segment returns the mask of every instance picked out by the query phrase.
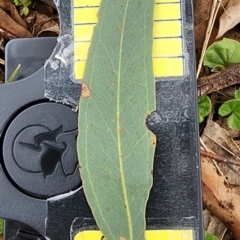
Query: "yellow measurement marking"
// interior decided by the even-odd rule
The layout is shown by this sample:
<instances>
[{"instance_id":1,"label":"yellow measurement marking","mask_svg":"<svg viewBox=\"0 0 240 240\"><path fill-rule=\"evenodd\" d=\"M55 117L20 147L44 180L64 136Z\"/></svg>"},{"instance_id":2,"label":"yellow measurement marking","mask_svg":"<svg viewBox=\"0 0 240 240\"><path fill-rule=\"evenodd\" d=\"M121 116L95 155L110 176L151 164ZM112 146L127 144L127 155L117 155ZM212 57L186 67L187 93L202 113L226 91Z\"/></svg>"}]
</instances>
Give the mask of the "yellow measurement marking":
<instances>
[{"instance_id":1,"label":"yellow measurement marking","mask_svg":"<svg viewBox=\"0 0 240 240\"><path fill-rule=\"evenodd\" d=\"M76 60L81 61L86 61L88 53L88 50L90 46L90 42L76 42L75 44L75 48ZM80 58L77 58L78 57Z\"/></svg>"},{"instance_id":2,"label":"yellow measurement marking","mask_svg":"<svg viewBox=\"0 0 240 240\"><path fill-rule=\"evenodd\" d=\"M174 77L175 76L182 76L183 74L183 59L181 58L154 58L153 61L153 68L155 76L161 77L163 76L165 77L170 76Z\"/></svg>"},{"instance_id":3,"label":"yellow measurement marking","mask_svg":"<svg viewBox=\"0 0 240 240\"><path fill-rule=\"evenodd\" d=\"M169 0L171 1L167 0L155 0L155 3L169 3L169 2L173 3L178 2L179 4L180 0Z\"/></svg>"},{"instance_id":4,"label":"yellow measurement marking","mask_svg":"<svg viewBox=\"0 0 240 240\"><path fill-rule=\"evenodd\" d=\"M182 35L181 28L181 21L179 20L177 21L162 21L154 22L154 24L153 33L155 38L164 37L179 37Z\"/></svg>"},{"instance_id":5,"label":"yellow measurement marking","mask_svg":"<svg viewBox=\"0 0 240 240\"><path fill-rule=\"evenodd\" d=\"M194 239L193 232L192 230L148 230L147 232L146 230L145 236L146 240L192 240ZM84 231L79 233L75 236L74 240L106 240L100 231Z\"/></svg>"},{"instance_id":6,"label":"yellow measurement marking","mask_svg":"<svg viewBox=\"0 0 240 240\"><path fill-rule=\"evenodd\" d=\"M88 8L90 7L84 7L86 8L75 8L74 11L74 23L77 24L87 24L91 23L96 24L98 20L97 15L99 8L97 7Z\"/></svg>"},{"instance_id":7,"label":"yellow measurement marking","mask_svg":"<svg viewBox=\"0 0 240 240\"><path fill-rule=\"evenodd\" d=\"M156 78L167 77L184 76L184 70L183 44L182 31L181 8L181 0L155 0L153 33L154 37L153 44L153 70ZM97 16L101 0L73 0L74 8L74 58L75 80L82 80L83 76L89 49L95 25L99 21Z\"/></svg>"},{"instance_id":8,"label":"yellow measurement marking","mask_svg":"<svg viewBox=\"0 0 240 240\"><path fill-rule=\"evenodd\" d=\"M153 31L154 35L153 50L153 68L154 74L156 78L167 77L172 77L183 76L184 72L183 44L182 31L181 9L181 5L180 0L155 0L154 17L154 26Z\"/></svg>"},{"instance_id":9,"label":"yellow measurement marking","mask_svg":"<svg viewBox=\"0 0 240 240\"><path fill-rule=\"evenodd\" d=\"M73 0L74 8L74 63L75 79L80 81L83 77L87 57L92 37L95 25L98 21L97 15L99 10L99 6L102 0Z\"/></svg>"},{"instance_id":10,"label":"yellow measurement marking","mask_svg":"<svg viewBox=\"0 0 240 240\"><path fill-rule=\"evenodd\" d=\"M73 1L74 7L80 7L95 6L99 6L101 2L101 0L75 0Z\"/></svg>"},{"instance_id":11,"label":"yellow measurement marking","mask_svg":"<svg viewBox=\"0 0 240 240\"><path fill-rule=\"evenodd\" d=\"M89 42L91 41L94 29L95 28L91 25L75 25L74 30L74 40L75 42L79 41L80 42L89 41Z\"/></svg>"},{"instance_id":12,"label":"yellow measurement marking","mask_svg":"<svg viewBox=\"0 0 240 240\"><path fill-rule=\"evenodd\" d=\"M173 57L182 56L182 39L180 38L163 38L159 39L156 39L153 43L153 57Z\"/></svg>"},{"instance_id":13,"label":"yellow measurement marking","mask_svg":"<svg viewBox=\"0 0 240 240\"><path fill-rule=\"evenodd\" d=\"M159 4L155 3L154 15L154 19L163 20L177 20L181 18L181 10L180 3L163 3Z\"/></svg>"}]
</instances>

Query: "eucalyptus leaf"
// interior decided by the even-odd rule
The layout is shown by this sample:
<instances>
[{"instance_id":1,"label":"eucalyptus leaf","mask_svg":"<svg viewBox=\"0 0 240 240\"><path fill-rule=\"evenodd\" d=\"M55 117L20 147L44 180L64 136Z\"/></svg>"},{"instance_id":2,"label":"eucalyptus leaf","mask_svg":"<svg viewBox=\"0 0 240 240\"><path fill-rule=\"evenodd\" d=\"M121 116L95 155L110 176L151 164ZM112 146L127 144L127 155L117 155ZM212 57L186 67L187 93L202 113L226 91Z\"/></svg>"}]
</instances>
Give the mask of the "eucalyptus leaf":
<instances>
[{"instance_id":1,"label":"eucalyptus leaf","mask_svg":"<svg viewBox=\"0 0 240 240\"><path fill-rule=\"evenodd\" d=\"M205 53L203 65L211 68L215 68L224 69L228 67L231 64L240 62L240 44L238 41L231 39L224 38L223 40L216 42L209 46Z\"/></svg>"},{"instance_id":2,"label":"eucalyptus leaf","mask_svg":"<svg viewBox=\"0 0 240 240\"><path fill-rule=\"evenodd\" d=\"M227 101L226 102L222 104L218 111L219 115L224 116L228 116L228 118L227 122L230 128L235 129L240 129L240 99L235 99Z\"/></svg>"},{"instance_id":3,"label":"eucalyptus leaf","mask_svg":"<svg viewBox=\"0 0 240 240\"><path fill-rule=\"evenodd\" d=\"M211 111L211 102L210 98L206 95L204 96L200 96L198 99L198 115L199 121L200 123L204 120L204 116L205 118Z\"/></svg>"},{"instance_id":4,"label":"eucalyptus leaf","mask_svg":"<svg viewBox=\"0 0 240 240\"><path fill-rule=\"evenodd\" d=\"M77 144L80 169L84 192L98 226L108 240L143 240L146 226L145 219L146 204L152 184L152 174L155 145L155 136L146 128L145 119L155 108L155 82L152 63L153 25L153 18L154 0L142 1L130 0L102 0L98 16L98 22L95 28L86 64L79 108L79 134Z\"/></svg>"}]
</instances>

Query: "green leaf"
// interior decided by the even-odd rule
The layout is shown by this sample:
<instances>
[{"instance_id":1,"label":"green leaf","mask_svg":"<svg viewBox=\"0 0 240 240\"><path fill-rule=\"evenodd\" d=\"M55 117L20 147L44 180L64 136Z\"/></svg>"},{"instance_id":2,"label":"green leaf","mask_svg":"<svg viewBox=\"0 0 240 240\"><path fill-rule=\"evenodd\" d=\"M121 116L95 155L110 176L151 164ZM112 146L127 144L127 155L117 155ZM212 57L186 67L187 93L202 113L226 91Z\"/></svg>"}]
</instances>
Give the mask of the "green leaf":
<instances>
[{"instance_id":1,"label":"green leaf","mask_svg":"<svg viewBox=\"0 0 240 240\"><path fill-rule=\"evenodd\" d=\"M205 231L204 234L204 240L219 240L219 238Z\"/></svg>"},{"instance_id":2,"label":"green leaf","mask_svg":"<svg viewBox=\"0 0 240 240\"><path fill-rule=\"evenodd\" d=\"M21 64L19 64L8 79L7 80L8 83L11 83L14 79L19 71L21 67Z\"/></svg>"},{"instance_id":3,"label":"green leaf","mask_svg":"<svg viewBox=\"0 0 240 240\"><path fill-rule=\"evenodd\" d=\"M0 219L0 234L3 234L4 228L4 220L2 219Z\"/></svg>"},{"instance_id":4,"label":"green leaf","mask_svg":"<svg viewBox=\"0 0 240 240\"><path fill-rule=\"evenodd\" d=\"M235 129L240 129L240 99L232 99L234 100L225 101L227 102L223 103L219 109L219 115L224 116L230 115L228 117L228 118L227 122L230 128Z\"/></svg>"},{"instance_id":5,"label":"green leaf","mask_svg":"<svg viewBox=\"0 0 240 240\"><path fill-rule=\"evenodd\" d=\"M152 63L153 23L153 16L154 0L142 1L135 0L131 1L127 0L102 0L100 10L98 14L99 20L95 29L86 65L79 109L79 122L78 153L80 164L80 170L84 191L88 202L92 210L95 219L104 236L109 240L117 240L121 239L132 240L143 240L146 226L145 219L146 204L152 184L152 174L155 145L155 136L146 128L145 121L148 114L155 110L155 82Z\"/></svg>"},{"instance_id":6,"label":"green leaf","mask_svg":"<svg viewBox=\"0 0 240 240\"><path fill-rule=\"evenodd\" d=\"M237 90L234 94L236 99L240 99L240 90Z\"/></svg>"},{"instance_id":7,"label":"green leaf","mask_svg":"<svg viewBox=\"0 0 240 240\"><path fill-rule=\"evenodd\" d=\"M224 39L218 42L216 42L209 46L205 54L204 59L203 65L212 68L216 68L223 69L227 68L230 64L235 63L239 63L240 61L240 44L238 41L231 39L224 38Z\"/></svg>"},{"instance_id":8,"label":"green leaf","mask_svg":"<svg viewBox=\"0 0 240 240\"><path fill-rule=\"evenodd\" d=\"M13 3L17 6L23 5L22 4L20 0L19 0L13 0Z\"/></svg>"},{"instance_id":9,"label":"green leaf","mask_svg":"<svg viewBox=\"0 0 240 240\"><path fill-rule=\"evenodd\" d=\"M30 0L13 0L13 3L17 6L22 6L27 7L31 5L32 1Z\"/></svg>"},{"instance_id":10,"label":"green leaf","mask_svg":"<svg viewBox=\"0 0 240 240\"><path fill-rule=\"evenodd\" d=\"M28 16L27 15L29 14L29 8L25 6L23 6L20 11L20 15Z\"/></svg>"},{"instance_id":11,"label":"green leaf","mask_svg":"<svg viewBox=\"0 0 240 240\"><path fill-rule=\"evenodd\" d=\"M31 0L22 0L22 2L23 6L27 7L31 5L32 1L31 3Z\"/></svg>"},{"instance_id":12,"label":"green leaf","mask_svg":"<svg viewBox=\"0 0 240 240\"><path fill-rule=\"evenodd\" d=\"M205 118L211 111L211 101L209 97L207 96L202 96L198 98L198 115L199 121L200 123L204 120L204 116Z\"/></svg>"}]
</instances>

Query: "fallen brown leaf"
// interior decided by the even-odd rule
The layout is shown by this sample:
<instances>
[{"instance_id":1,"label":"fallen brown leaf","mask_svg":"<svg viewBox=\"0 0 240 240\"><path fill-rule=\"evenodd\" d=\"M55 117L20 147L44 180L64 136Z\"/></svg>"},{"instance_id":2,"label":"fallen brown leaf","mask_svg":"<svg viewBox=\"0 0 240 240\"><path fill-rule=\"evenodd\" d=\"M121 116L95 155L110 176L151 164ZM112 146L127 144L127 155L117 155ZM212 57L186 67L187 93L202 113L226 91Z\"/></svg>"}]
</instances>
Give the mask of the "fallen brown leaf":
<instances>
[{"instance_id":1,"label":"fallen brown leaf","mask_svg":"<svg viewBox=\"0 0 240 240\"><path fill-rule=\"evenodd\" d=\"M56 35L60 34L59 33L59 25L55 20L54 18L51 18L47 16L36 11L31 11L33 12L29 15L27 19L30 24L31 26L32 24L32 32L34 36L37 36L44 31L51 31L57 34Z\"/></svg>"},{"instance_id":2,"label":"fallen brown leaf","mask_svg":"<svg viewBox=\"0 0 240 240\"><path fill-rule=\"evenodd\" d=\"M28 30L11 18L9 14L7 14L1 7L0 9L0 20L1 18L0 24L0 28L6 30L10 33L20 38L29 37L33 37L33 36Z\"/></svg>"},{"instance_id":3,"label":"fallen brown leaf","mask_svg":"<svg viewBox=\"0 0 240 240\"><path fill-rule=\"evenodd\" d=\"M220 38L221 37L229 30L236 26L240 21L240 13L239 15L240 9L240 1L238 0L229 0L226 6L226 8L219 20L219 28L218 33L216 38Z\"/></svg>"},{"instance_id":4,"label":"fallen brown leaf","mask_svg":"<svg viewBox=\"0 0 240 240\"><path fill-rule=\"evenodd\" d=\"M226 227L218 218L214 216L206 209L204 209L203 214L204 226L204 230L212 234L222 240L232 240L232 236L228 231L226 234ZM224 235L224 239L223 237Z\"/></svg>"},{"instance_id":5,"label":"fallen brown leaf","mask_svg":"<svg viewBox=\"0 0 240 240\"><path fill-rule=\"evenodd\" d=\"M202 47L205 36L205 32L207 27L210 11L211 10L212 0L195 0L194 3L194 16L195 34L195 41L196 49L201 49Z\"/></svg>"},{"instance_id":6,"label":"fallen brown leaf","mask_svg":"<svg viewBox=\"0 0 240 240\"><path fill-rule=\"evenodd\" d=\"M240 207L239 203L240 199L240 180L238 175L239 167L235 166L231 169L225 164L219 164L218 166L221 172L222 171L224 175L220 176L218 171L209 157L201 156L202 181L203 191L203 200L205 208L209 210L211 214L219 218L232 233L236 240L240 240ZM227 158L228 157L233 155L237 157L240 155L240 148L236 143L229 135L227 131L222 128L217 124L213 121L209 120L201 138L203 139L204 143L210 150Z\"/></svg>"},{"instance_id":7,"label":"fallen brown leaf","mask_svg":"<svg viewBox=\"0 0 240 240\"><path fill-rule=\"evenodd\" d=\"M39 31L37 36L43 36L44 33L48 33L48 36L50 36L49 32L50 32L54 35L52 36L56 36L59 35L59 29L60 31L59 26L56 22L56 24L48 28L44 29L40 31Z\"/></svg>"},{"instance_id":8,"label":"fallen brown leaf","mask_svg":"<svg viewBox=\"0 0 240 240\"><path fill-rule=\"evenodd\" d=\"M226 159L230 159L233 157L237 158L236 157L240 156L240 149L239 147L234 140L230 137L228 132L216 123L212 121L208 121L207 125L204 130L202 137L203 140L207 147L213 151L215 153L221 156ZM218 163L219 167L224 174L227 178L229 183L235 185L239 185L240 187L240 178L238 174L240 167L223 163ZM229 153L231 152L232 154ZM240 159L239 162L240 164Z\"/></svg>"},{"instance_id":9,"label":"fallen brown leaf","mask_svg":"<svg viewBox=\"0 0 240 240\"><path fill-rule=\"evenodd\" d=\"M28 27L26 23L21 17L18 12L14 4L9 0L1 0L0 3L0 8L1 8L6 11L10 12L10 14L13 19L14 20L19 24L23 26L24 28L28 29Z\"/></svg>"},{"instance_id":10,"label":"fallen brown leaf","mask_svg":"<svg viewBox=\"0 0 240 240\"><path fill-rule=\"evenodd\" d=\"M56 8L56 7L53 1L51 0L39 0L42 2L52 7L52 8Z\"/></svg>"},{"instance_id":11,"label":"fallen brown leaf","mask_svg":"<svg viewBox=\"0 0 240 240\"><path fill-rule=\"evenodd\" d=\"M194 17L195 37L195 45L197 50L201 49L205 38L206 32L207 27L210 16L211 9L213 4L213 0L195 0L193 1L194 5ZM214 24L209 42L210 45L213 41L214 41L218 31L218 24ZM223 11L223 8L220 8L216 18L218 20ZM222 0L222 6L225 6L228 1L229 0Z\"/></svg>"},{"instance_id":12,"label":"fallen brown leaf","mask_svg":"<svg viewBox=\"0 0 240 240\"><path fill-rule=\"evenodd\" d=\"M231 29L224 34L224 37L227 38L233 39L240 42L240 32L238 28L237 27L233 27L235 28Z\"/></svg>"},{"instance_id":13,"label":"fallen brown leaf","mask_svg":"<svg viewBox=\"0 0 240 240\"><path fill-rule=\"evenodd\" d=\"M202 164L202 178L203 196L203 200L205 208L209 210L210 212L221 220L232 233L236 240L240 240L240 203L239 205L240 199L240 188L235 186L226 186L224 180L226 179L222 176L219 176L215 167L210 159L201 156L202 161L201 166Z\"/></svg>"}]
</instances>

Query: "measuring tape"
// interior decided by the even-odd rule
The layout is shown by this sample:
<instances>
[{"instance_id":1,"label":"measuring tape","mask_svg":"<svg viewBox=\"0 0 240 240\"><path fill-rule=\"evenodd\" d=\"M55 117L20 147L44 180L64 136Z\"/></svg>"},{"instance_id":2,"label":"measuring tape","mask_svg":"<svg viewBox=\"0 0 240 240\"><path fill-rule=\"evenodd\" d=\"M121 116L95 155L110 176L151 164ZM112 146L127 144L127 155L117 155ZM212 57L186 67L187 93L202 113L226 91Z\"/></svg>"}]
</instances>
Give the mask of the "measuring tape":
<instances>
[{"instance_id":1,"label":"measuring tape","mask_svg":"<svg viewBox=\"0 0 240 240\"><path fill-rule=\"evenodd\" d=\"M185 60L184 53L183 30L183 21L181 15L181 0L155 0L153 34L153 70L156 80L172 77L183 77L185 73ZM95 25L97 24L98 20L97 16L101 0L74 0L74 58L75 80L82 80L83 76L89 49ZM178 230L146 230L146 240L194 240L194 230L189 229L187 230L182 229ZM77 240L99 240L104 239L100 231L84 231L77 234L74 239Z\"/></svg>"}]
</instances>

